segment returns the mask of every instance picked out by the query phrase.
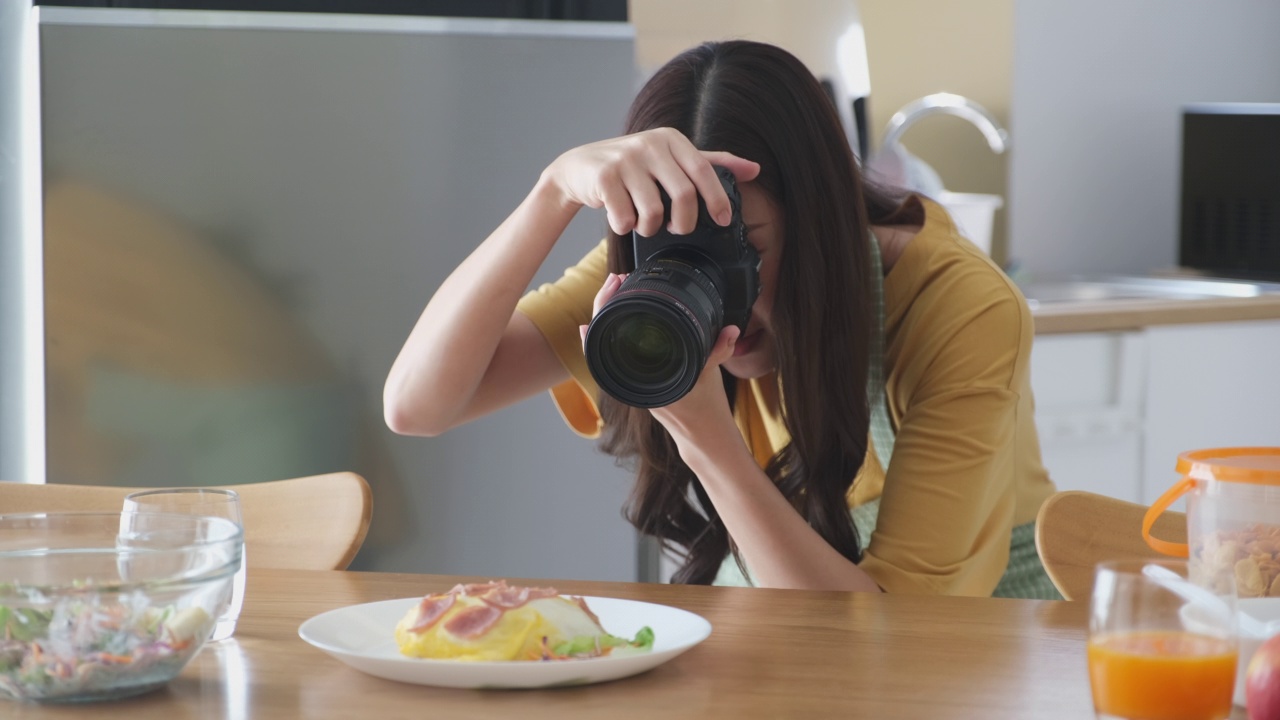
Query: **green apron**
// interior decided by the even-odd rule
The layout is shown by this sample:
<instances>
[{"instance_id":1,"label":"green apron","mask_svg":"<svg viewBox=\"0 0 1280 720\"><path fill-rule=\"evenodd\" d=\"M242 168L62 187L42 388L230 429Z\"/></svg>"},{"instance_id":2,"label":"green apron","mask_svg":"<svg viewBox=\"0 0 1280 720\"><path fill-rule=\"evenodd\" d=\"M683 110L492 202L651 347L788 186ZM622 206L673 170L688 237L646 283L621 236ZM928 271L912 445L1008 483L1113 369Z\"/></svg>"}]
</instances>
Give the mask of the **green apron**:
<instances>
[{"instance_id":1,"label":"green apron","mask_svg":"<svg viewBox=\"0 0 1280 720\"><path fill-rule=\"evenodd\" d=\"M868 396L871 408L870 435L877 455L886 471L894 449L895 435L889 416L884 375L885 333L885 311L881 254L878 242L872 234L870 245L872 260L872 286L876 324L872 333L869 363ZM1045 572L1035 547L1033 522L1013 528L1008 566L993 593L993 597L1040 599L1063 599ZM850 509L861 547L866 549L876 525L880 502L879 498ZM728 586L753 586L750 578L745 576L730 552L723 561L712 584Z\"/></svg>"}]
</instances>

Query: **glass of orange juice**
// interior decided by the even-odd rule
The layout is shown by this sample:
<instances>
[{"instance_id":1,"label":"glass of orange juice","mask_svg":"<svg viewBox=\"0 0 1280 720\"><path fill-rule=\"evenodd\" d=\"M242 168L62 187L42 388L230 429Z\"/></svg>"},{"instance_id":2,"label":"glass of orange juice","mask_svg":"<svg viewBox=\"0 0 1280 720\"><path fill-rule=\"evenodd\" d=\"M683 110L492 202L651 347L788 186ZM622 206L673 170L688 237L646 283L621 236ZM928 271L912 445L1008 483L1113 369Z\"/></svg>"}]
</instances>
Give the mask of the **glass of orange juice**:
<instances>
[{"instance_id":1,"label":"glass of orange juice","mask_svg":"<svg viewBox=\"0 0 1280 720\"><path fill-rule=\"evenodd\" d=\"M1087 653L1094 706L1098 719L1151 720L1219 720L1230 716L1237 661L1234 589L1210 589L1190 582L1186 563L1173 560L1132 560L1101 563L1096 570Z\"/></svg>"}]
</instances>

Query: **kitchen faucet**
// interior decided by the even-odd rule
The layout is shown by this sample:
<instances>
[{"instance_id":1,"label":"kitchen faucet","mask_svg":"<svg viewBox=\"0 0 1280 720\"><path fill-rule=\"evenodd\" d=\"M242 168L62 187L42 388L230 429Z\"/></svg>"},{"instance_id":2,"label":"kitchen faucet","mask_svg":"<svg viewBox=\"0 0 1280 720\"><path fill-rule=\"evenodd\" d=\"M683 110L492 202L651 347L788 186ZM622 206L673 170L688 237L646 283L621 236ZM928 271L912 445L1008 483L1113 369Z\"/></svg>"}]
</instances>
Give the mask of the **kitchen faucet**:
<instances>
[{"instance_id":1,"label":"kitchen faucet","mask_svg":"<svg viewBox=\"0 0 1280 720\"><path fill-rule=\"evenodd\" d=\"M1008 133L984 107L963 96L951 93L935 93L915 100L902 107L891 118L886 128L886 133L882 143L882 149L897 145L901 137L909 127L919 120L933 115L944 114L954 115L966 119L982 132L993 152L1000 154L1007 149Z\"/></svg>"},{"instance_id":2,"label":"kitchen faucet","mask_svg":"<svg viewBox=\"0 0 1280 720\"><path fill-rule=\"evenodd\" d=\"M929 165L909 152L900 142L907 129L920 120L935 115L952 115L965 119L980 130L994 154L1003 154L1008 147L1009 135L985 108L964 96L950 93L935 93L915 100L902 107L890 118L881 146L866 165L870 176L881 183L924 194L942 204L965 235L985 252L990 252L994 214L1004 203L998 195L952 192L945 189L942 179Z\"/></svg>"}]
</instances>

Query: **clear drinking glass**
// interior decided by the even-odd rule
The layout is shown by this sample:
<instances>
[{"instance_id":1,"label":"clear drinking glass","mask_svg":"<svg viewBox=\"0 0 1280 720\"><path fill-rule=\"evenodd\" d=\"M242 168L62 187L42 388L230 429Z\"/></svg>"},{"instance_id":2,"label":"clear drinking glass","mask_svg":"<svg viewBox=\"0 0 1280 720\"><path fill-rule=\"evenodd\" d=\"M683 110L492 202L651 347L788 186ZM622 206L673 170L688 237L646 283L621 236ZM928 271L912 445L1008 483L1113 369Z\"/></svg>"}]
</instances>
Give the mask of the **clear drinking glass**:
<instances>
[{"instance_id":1,"label":"clear drinking glass","mask_svg":"<svg viewBox=\"0 0 1280 720\"><path fill-rule=\"evenodd\" d=\"M1219 720L1230 716L1237 661L1237 643L1234 587L1210 589L1188 581L1187 563L1173 560L1132 560L1101 563L1096 570L1087 653L1093 700L1098 719L1153 720Z\"/></svg>"},{"instance_id":2,"label":"clear drinking glass","mask_svg":"<svg viewBox=\"0 0 1280 720\"><path fill-rule=\"evenodd\" d=\"M227 518L243 529L243 521L239 497L235 491L224 489L202 488L172 488L141 491L131 493L125 497L123 509L124 513L163 512ZM246 582L246 560L242 550L239 568L235 574L228 594L220 603L215 625L209 640L217 641L232 637L242 607Z\"/></svg>"}]
</instances>

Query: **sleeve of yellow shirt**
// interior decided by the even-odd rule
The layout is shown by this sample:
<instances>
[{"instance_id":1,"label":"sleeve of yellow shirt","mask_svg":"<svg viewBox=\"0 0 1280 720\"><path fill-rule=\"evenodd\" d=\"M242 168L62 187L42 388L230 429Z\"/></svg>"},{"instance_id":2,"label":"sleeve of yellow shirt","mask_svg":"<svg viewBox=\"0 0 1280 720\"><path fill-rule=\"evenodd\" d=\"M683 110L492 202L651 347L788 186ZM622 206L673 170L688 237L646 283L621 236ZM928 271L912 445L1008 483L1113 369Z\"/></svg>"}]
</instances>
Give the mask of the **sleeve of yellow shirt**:
<instances>
[{"instance_id":1,"label":"sleeve of yellow shirt","mask_svg":"<svg viewBox=\"0 0 1280 720\"><path fill-rule=\"evenodd\" d=\"M1016 426L1018 374L1024 371L1033 331L1029 314L1013 294L992 293L960 313L933 308L938 323L922 329L902 375L919 379L906 398L886 478L876 528L860 565L886 592L989 596L1006 570L1015 504L1013 437Z\"/></svg>"},{"instance_id":2,"label":"sleeve of yellow shirt","mask_svg":"<svg viewBox=\"0 0 1280 720\"><path fill-rule=\"evenodd\" d=\"M607 241L602 241L576 265L567 269L556 282L545 284L524 296L517 305L517 310L528 317L545 337L560 361L570 373L571 378L550 389L550 393L567 424L577 433L588 438L598 437L601 429L601 420L596 404L599 390L586 365L579 328L591 321L593 299L602 285L607 272Z\"/></svg>"}]
</instances>

